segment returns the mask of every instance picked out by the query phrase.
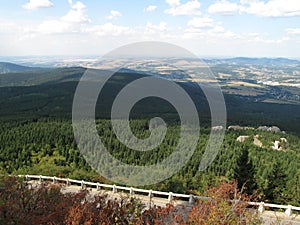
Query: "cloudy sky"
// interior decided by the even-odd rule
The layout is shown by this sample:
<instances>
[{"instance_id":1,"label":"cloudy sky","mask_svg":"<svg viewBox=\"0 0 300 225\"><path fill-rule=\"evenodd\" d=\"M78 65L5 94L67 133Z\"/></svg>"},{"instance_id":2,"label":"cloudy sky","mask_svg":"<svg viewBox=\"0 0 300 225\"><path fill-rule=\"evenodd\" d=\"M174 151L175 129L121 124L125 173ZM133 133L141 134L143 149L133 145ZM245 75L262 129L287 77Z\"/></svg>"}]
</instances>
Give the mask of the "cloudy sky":
<instances>
[{"instance_id":1,"label":"cloudy sky","mask_svg":"<svg viewBox=\"0 0 300 225\"><path fill-rule=\"evenodd\" d=\"M0 0L0 56L53 55L102 55L119 46L139 41L163 41L176 44L187 49L200 56L220 56L283 57L300 58L300 0L151 0L121 0L83 0L79 1L73 0Z\"/></svg>"}]
</instances>

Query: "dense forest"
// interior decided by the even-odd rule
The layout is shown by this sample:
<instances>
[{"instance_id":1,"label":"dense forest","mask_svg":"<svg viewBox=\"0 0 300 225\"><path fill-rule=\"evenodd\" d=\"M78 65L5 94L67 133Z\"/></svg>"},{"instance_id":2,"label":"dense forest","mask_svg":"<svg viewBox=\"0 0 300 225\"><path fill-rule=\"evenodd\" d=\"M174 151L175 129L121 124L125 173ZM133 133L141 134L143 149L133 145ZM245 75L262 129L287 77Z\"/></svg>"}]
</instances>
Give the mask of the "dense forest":
<instances>
[{"instance_id":1,"label":"dense forest","mask_svg":"<svg viewBox=\"0 0 300 225\"><path fill-rule=\"evenodd\" d=\"M150 187L154 189L184 193L204 194L204 190L223 181L237 180L241 186L245 185L247 192L251 194L255 193L259 200L288 204L299 205L300 199L299 183L300 179L300 139L294 135L264 131L251 130L227 131L222 147L212 165L203 172L199 171L199 164L205 148L210 130L203 127L197 148L188 164L168 180ZM0 154L0 166L3 173L22 174L32 174L53 175L87 180L107 182L104 178L100 177L86 162L80 153L74 139L71 122L67 120L40 119L38 120L1 123L0 138L1 145ZM176 139L178 135L178 125L174 123L169 126L166 138L157 148L151 151L141 152L131 150L118 141L113 131L109 120L97 120L97 126L100 138L114 157L126 163L134 165L148 165L162 160L169 155L177 144ZM131 120L131 128L138 137L146 137L149 133L147 119ZM235 140L241 135L259 136L265 147L259 147L253 144L252 138L242 143ZM273 141L285 137L289 143L284 151L273 150L271 146Z\"/></svg>"}]
</instances>

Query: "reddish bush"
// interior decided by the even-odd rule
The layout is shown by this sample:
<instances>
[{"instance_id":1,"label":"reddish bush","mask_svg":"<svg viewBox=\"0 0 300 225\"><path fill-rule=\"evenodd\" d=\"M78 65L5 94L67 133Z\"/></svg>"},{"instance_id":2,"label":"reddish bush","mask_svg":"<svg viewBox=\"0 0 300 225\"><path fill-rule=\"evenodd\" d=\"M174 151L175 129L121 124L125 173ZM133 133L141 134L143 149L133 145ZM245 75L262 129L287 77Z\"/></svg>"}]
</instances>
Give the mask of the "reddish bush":
<instances>
[{"instance_id":1,"label":"reddish bush","mask_svg":"<svg viewBox=\"0 0 300 225\"><path fill-rule=\"evenodd\" d=\"M60 186L43 183L38 186L33 186L28 183L24 182L13 177L4 177L1 183L0 200L0 220L1 224L60 224L69 205L73 204L67 200L67 196L63 195L60 191Z\"/></svg>"},{"instance_id":2,"label":"reddish bush","mask_svg":"<svg viewBox=\"0 0 300 225\"><path fill-rule=\"evenodd\" d=\"M71 193L63 194L61 191L61 186L48 183L36 184L32 185L27 182L11 177L4 177L0 182L0 224L22 224L26 225L37 224L62 225L60 224L73 225L93 225L99 224L103 225L118 224L156 225L175 224L183 225L186 224L259 224L258 215L254 212L248 211L247 206L248 196L241 194L237 188L237 182L227 183L223 183L219 187L210 189L207 193L211 200L202 200L197 202L190 211L183 207L179 208L173 204L167 204L165 208L156 206L146 209L145 205L139 199L127 197L122 199L113 199L109 196L104 194L92 195L85 189L77 193Z\"/></svg>"},{"instance_id":3,"label":"reddish bush","mask_svg":"<svg viewBox=\"0 0 300 225\"><path fill-rule=\"evenodd\" d=\"M238 190L238 186L236 181L228 183L224 182L217 187L212 188L207 191L207 196L211 198L210 200L201 200L196 203L189 214L189 224L207 225L208 224L232 225L239 224L254 224L256 225L261 223L259 216L257 211L253 211L247 208L248 204L247 203L251 198L245 194L243 194Z\"/></svg>"}]
</instances>

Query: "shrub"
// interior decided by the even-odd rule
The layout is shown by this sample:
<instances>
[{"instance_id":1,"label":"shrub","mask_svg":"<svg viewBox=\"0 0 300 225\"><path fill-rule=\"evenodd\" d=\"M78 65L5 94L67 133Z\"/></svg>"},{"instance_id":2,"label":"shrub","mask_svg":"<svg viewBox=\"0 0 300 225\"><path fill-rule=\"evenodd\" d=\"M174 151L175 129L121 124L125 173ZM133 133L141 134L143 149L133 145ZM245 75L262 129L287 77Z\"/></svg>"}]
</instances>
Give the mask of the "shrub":
<instances>
[{"instance_id":1,"label":"shrub","mask_svg":"<svg viewBox=\"0 0 300 225\"><path fill-rule=\"evenodd\" d=\"M248 204L247 203L250 199L249 195L244 194L239 191L237 182L234 181L229 183L222 183L217 187L212 188L207 191L207 196L211 198L208 200L201 200L197 202L189 213L189 224L205 225L210 224L230 225L245 224L262 224L258 214L257 210L252 210L247 208Z\"/></svg>"},{"instance_id":2,"label":"shrub","mask_svg":"<svg viewBox=\"0 0 300 225\"><path fill-rule=\"evenodd\" d=\"M207 193L211 200L199 200L190 210L184 207L175 206L174 204L168 204L164 207L155 206L148 208L139 199L130 197L114 198L106 194L91 194L86 190L74 193L61 193L62 186L48 183L39 184L26 182L21 179L13 177L2 177L0 181L0 224L20 224L24 225L39 224L59 225L63 224L68 225L92 225L96 224L107 225L113 224L128 225L132 224L143 225L155 225L176 224L180 225L189 224L219 224L223 225L248 224L260 224L258 213L247 208L247 203L250 199L249 196L242 194L237 188L237 182L223 183L219 186L208 190Z\"/></svg>"}]
</instances>

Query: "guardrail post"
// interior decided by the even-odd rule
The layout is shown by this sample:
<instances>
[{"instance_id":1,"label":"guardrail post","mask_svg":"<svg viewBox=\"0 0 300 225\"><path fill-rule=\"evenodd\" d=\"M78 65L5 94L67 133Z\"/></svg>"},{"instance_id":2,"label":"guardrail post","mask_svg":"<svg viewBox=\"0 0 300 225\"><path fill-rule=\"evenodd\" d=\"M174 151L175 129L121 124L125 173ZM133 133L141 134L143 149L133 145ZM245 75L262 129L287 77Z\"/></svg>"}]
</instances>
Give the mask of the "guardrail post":
<instances>
[{"instance_id":1,"label":"guardrail post","mask_svg":"<svg viewBox=\"0 0 300 225\"><path fill-rule=\"evenodd\" d=\"M153 195L152 193L152 189L151 191L150 189L148 197L151 199Z\"/></svg>"},{"instance_id":2,"label":"guardrail post","mask_svg":"<svg viewBox=\"0 0 300 225\"><path fill-rule=\"evenodd\" d=\"M42 183L43 179L42 180L42 175L40 175L39 180L40 183Z\"/></svg>"},{"instance_id":3,"label":"guardrail post","mask_svg":"<svg viewBox=\"0 0 300 225\"><path fill-rule=\"evenodd\" d=\"M66 182L67 186L70 186L70 181L68 177Z\"/></svg>"},{"instance_id":4,"label":"guardrail post","mask_svg":"<svg viewBox=\"0 0 300 225\"><path fill-rule=\"evenodd\" d=\"M25 175L26 182L27 181L29 181L29 175Z\"/></svg>"},{"instance_id":5,"label":"guardrail post","mask_svg":"<svg viewBox=\"0 0 300 225\"><path fill-rule=\"evenodd\" d=\"M265 210L264 202L262 202L259 204L258 211L261 213L263 213Z\"/></svg>"},{"instance_id":6,"label":"guardrail post","mask_svg":"<svg viewBox=\"0 0 300 225\"><path fill-rule=\"evenodd\" d=\"M285 212L286 215L290 217L291 215L292 217L292 206L290 205L288 205L288 207Z\"/></svg>"},{"instance_id":7,"label":"guardrail post","mask_svg":"<svg viewBox=\"0 0 300 225\"><path fill-rule=\"evenodd\" d=\"M113 193L117 193L117 190L116 185L113 185Z\"/></svg>"},{"instance_id":8,"label":"guardrail post","mask_svg":"<svg viewBox=\"0 0 300 225\"><path fill-rule=\"evenodd\" d=\"M84 181L82 179L81 184L81 189L84 189Z\"/></svg>"},{"instance_id":9,"label":"guardrail post","mask_svg":"<svg viewBox=\"0 0 300 225\"><path fill-rule=\"evenodd\" d=\"M134 191L132 187L130 189L130 195L134 195Z\"/></svg>"},{"instance_id":10,"label":"guardrail post","mask_svg":"<svg viewBox=\"0 0 300 225\"><path fill-rule=\"evenodd\" d=\"M53 184L57 183L56 182L56 177L54 175L53 180Z\"/></svg>"},{"instance_id":11,"label":"guardrail post","mask_svg":"<svg viewBox=\"0 0 300 225\"><path fill-rule=\"evenodd\" d=\"M171 202L173 198L173 193L171 192L169 192L168 201Z\"/></svg>"},{"instance_id":12,"label":"guardrail post","mask_svg":"<svg viewBox=\"0 0 300 225\"><path fill-rule=\"evenodd\" d=\"M100 191L101 189L101 187L99 183L97 183L97 191Z\"/></svg>"},{"instance_id":13,"label":"guardrail post","mask_svg":"<svg viewBox=\"0 0 300 225\"><path fill-rule=\"evenodd\" d=\"M189 200L189 204L192 205L194 204L194 196L192 195L190 195Z\"/></svg>"}]
</instances>

